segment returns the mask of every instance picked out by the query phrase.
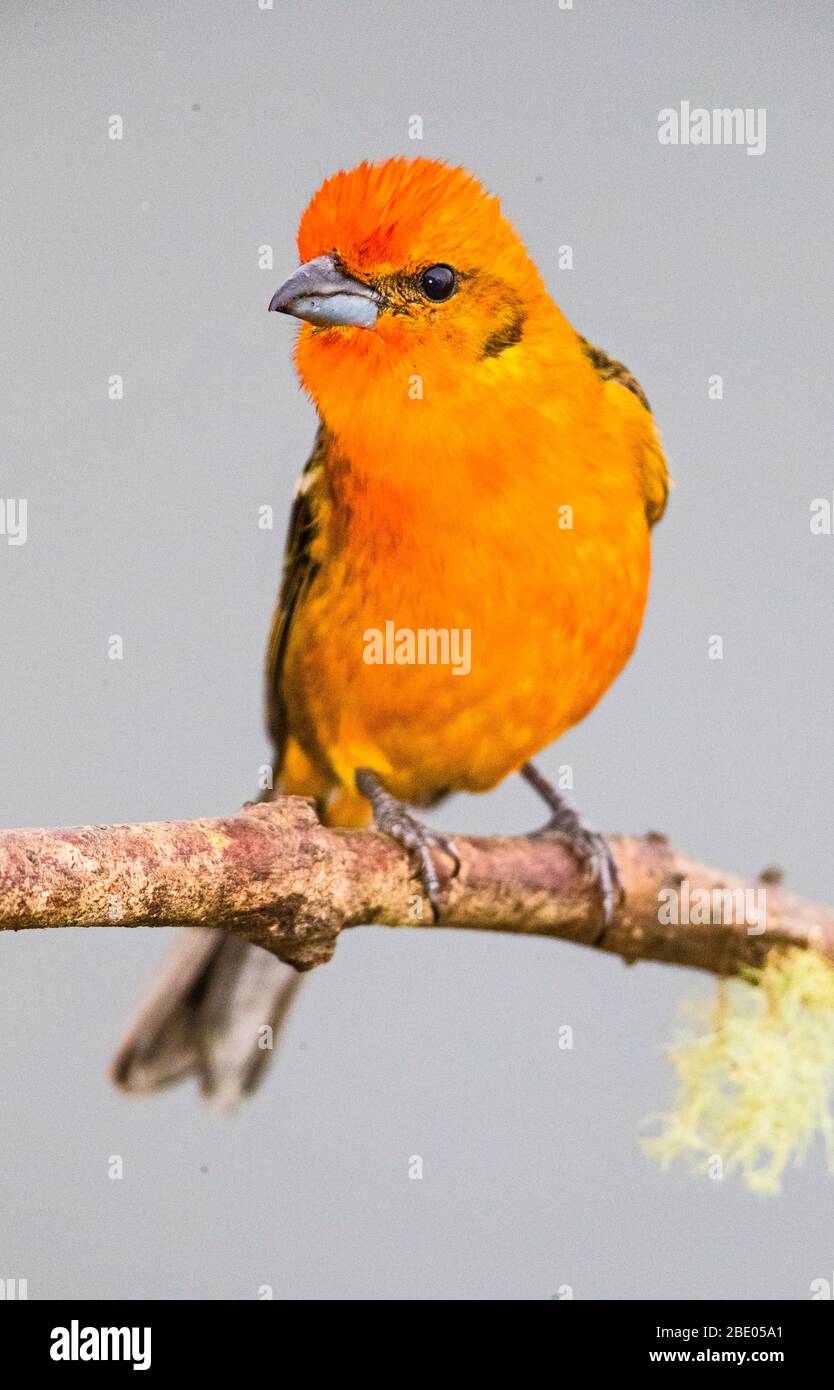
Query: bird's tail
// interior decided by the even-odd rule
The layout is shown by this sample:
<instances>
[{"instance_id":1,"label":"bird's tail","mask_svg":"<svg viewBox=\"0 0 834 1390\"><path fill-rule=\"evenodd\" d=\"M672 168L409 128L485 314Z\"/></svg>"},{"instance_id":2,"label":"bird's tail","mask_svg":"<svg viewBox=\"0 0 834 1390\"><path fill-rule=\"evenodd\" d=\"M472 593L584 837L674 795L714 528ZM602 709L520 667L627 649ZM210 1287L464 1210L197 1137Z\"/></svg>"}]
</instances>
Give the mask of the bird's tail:
<instances>
[{"instance_id":1,"label":"bird's tail","mask_svg":"<svg viewBox=\"0 0 834 1390\"><path fill-rule=\"evenodd\" d=\"M187 928L164 965L163 970L122 1041L111 1065L111 1078L119 1088L131 1094L153 1094L193 1074L197 1077L203 1096L219 1108L231 1109L258 1086L274 1054L279 1035L302 979L297 971L257 945L252 945L220 928ZM330 825L354 825L368 823L369 807L361 798L341 795L320 801L321 818ZM279 789L286 794L309 795L312 782L295 750L282 771Z\"/></svg>"},{"instance_id":2,"label":"bird's tail","mask_svg":"<svg viewBox=\"0 0 834 1390\"><path fill-rule=\"evenodd\" d=\"M277 1036L302 978L295 970L266 951L218 928L188 928L180 934L181 938L123 1040L112 1063L111 1074L116 1086L132 1094L153 1093L195 1073L203 1096L223 1109L232 1109L243 1096L254 1090L269 1062Z\"/></svg>"}]
</instances>

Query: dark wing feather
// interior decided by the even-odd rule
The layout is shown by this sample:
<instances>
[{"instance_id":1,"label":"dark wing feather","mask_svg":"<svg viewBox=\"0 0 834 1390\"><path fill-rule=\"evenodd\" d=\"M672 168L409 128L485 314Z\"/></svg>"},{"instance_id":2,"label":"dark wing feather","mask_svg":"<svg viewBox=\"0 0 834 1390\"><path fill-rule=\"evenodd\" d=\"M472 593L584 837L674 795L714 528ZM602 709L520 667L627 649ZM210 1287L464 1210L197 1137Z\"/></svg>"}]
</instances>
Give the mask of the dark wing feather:
<instances>
[{"instance_id":1,"label":"dark wing feather","mask_svg":"<svg viewBox=\"0 0 834 1390\"><path fill-rule=\"evenodd\" d=\"M580 342L584 352L602 380L613 380L622 385L636 396L647 411L651 414L651 406L639 382L624 364L612 358L602 350L594 346L586 339L580 336Z\"/></svg>"},{"instance_id":2,"label":"dark wing feather","mask_svg":"<svg viewBox=\"0 0 834 1390\"><path fill-rule=\"evenodd\" d=\"M651 420L651 405L637 378L620 362L578 335L582 349L601 380L605 382L612 381L625 388L637 398L649 417L649 429L641 463L646 517L650 527L654 526L664 513L668 496L669 482L666 463L655 428Z\"/></svg>"},{"instance_id":3,"label":"dark wing feather","mask_svg":"<svg viewBox=\"0 0 834 1390\"><path fill-rule=\"evenodd\" d=\"M267 725L275 746L275 768L281 770L287 739L287 720L282 688L283 666L293 618L304 593L316 574L318 567L312 556L312 547L317 531L316 509L313 500L321 484L325 451L324 429L320 426L312 453L303 471L292 507L288 529L281 585L268 643L266 680Z\"/></svg>"}]
</instances>

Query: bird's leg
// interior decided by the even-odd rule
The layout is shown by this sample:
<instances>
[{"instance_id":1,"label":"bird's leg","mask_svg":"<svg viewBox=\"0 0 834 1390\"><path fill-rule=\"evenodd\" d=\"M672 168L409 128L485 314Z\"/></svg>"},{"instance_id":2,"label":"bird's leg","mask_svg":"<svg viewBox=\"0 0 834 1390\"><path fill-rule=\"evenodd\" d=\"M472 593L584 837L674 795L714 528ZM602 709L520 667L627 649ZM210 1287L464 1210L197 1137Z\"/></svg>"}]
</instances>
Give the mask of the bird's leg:
<instances>
[{"instance_id":1,"label":"bird's leg","mask_svg":"<svg viewBox=\"0 0 834 1390\"><path fill-rule=\"evenodd\" d=\"M378 776L370 770L362 768L355 772L356 789L371 802L376 828L390 836L408 850L430 903L435 921L440 919L440 883L431 850L440 849L453 860L453 878L460 870L460 859L454 841L441 833L426 826L384 788Z\"/></svg>"},{"instance_id":2,"label":"bird's leg","mask_svg":"<svg viewBox=\"0 0 834 1390\"><path fill-rule=\"evenodd\" d=\"M624 895L619 870L605 838L586 825L573 805L549 783L530 762L520 768L523 777L542 798L551 810L551 816L546 825L533 835L557 834L565 840L578 862L586 869L600 896L605 928L610 925L615 910L623 900Z\"/></svg>"}]
</instances>

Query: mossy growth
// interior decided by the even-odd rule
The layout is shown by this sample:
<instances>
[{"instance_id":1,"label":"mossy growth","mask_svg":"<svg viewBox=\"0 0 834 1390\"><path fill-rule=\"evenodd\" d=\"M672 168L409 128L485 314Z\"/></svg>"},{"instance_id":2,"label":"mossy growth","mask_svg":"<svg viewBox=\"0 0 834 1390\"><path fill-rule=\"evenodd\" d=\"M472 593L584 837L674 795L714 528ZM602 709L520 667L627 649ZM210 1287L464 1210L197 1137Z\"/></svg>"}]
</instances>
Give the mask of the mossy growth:
<instances>
[{"instance_id":1,"label":"mossy growth","mask_svg":"<svg viewBox=\"0 0 834 1390\"><path fill-rule=\"evenodd\" d=\"M778 1193L787 1164L802 1162L817 1132L823 1137L829 1169L834 1175L834 1122L830 1108L834 1089L834 969L812 950L788 949L770 952L764 967L720 984L715 1007L695 1011L702 1030L674 1044L669 1053L680 1084L672 1112L655 1117L661 1133L643 1141L643 1147L665 1167L681 1157L693 1171L723 1177L738 1171L749 1190L767 1194Z\"/></svg>"}]
</instances>

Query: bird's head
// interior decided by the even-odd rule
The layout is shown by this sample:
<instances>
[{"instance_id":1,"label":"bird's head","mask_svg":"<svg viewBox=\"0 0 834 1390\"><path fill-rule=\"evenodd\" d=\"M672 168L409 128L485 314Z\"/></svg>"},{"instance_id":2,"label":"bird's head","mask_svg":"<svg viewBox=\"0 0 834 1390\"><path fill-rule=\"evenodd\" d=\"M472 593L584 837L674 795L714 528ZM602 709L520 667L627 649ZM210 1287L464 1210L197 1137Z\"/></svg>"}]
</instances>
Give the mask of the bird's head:
<instances>
[{"instance_id":1,"label":"bird's head","mask_svg":"<svg viewBox=\"0 0 834 1390\"><path fill-rule=\"evenodd\" d=\"M536 267L514 229L502 215L499 204L468 171L428 159L398 157L335 174L317 191L302 218L297 241L302 265L275 293L269 307L305 321L297 345L297 362L302 381L328 420L334 422L341 406L355 410L358 398L390 404L414 394L414 382L450 403L465 381L472 392L480 376L494 387L496 366L521 345L543 306L556 313Z\"/></svg>"}]
</instances>

